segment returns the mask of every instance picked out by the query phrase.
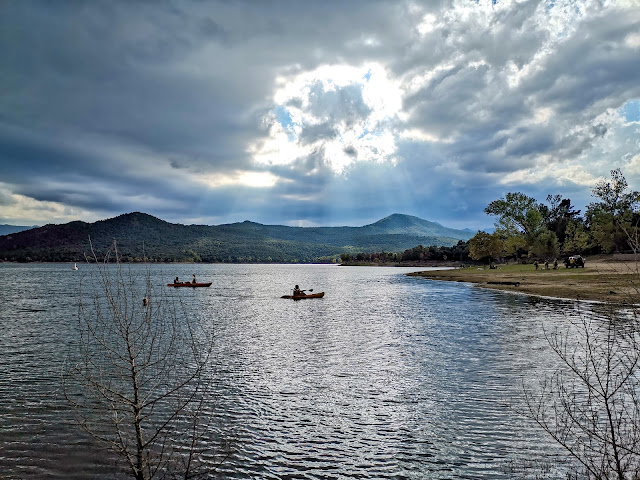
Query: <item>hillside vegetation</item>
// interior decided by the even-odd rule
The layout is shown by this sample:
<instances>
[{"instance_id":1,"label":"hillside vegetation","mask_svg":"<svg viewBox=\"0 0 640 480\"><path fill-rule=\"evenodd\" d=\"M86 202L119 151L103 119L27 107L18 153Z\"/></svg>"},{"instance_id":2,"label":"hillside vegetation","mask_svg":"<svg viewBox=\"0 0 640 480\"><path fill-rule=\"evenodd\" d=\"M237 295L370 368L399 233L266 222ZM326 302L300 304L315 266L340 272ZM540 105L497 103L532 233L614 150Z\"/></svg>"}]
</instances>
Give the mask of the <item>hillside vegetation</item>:
<instances>
[{"instance_id":1,"label":"hillside vegetation","mask_svg":"<svg viewBox=\"0 0 640 480\"><path fill-rule=\"evenodd\" d=\"M401 251L420 245L454 245L471 237L472 233L466 230L455 230L415 217L397 214L392 215L372 224L361 227L295 227L264 225L248 221L215 226L173 224L144 213L136 212L92 223L78 221L60 225L49 225L0 237L0 260L28 262L33 261L81 261L90 248L89 238L98 255L115 242L124 261L181 262L297 262L330 261L344 253L355 253L369 251Z\"/></svg>"}]
</instances>

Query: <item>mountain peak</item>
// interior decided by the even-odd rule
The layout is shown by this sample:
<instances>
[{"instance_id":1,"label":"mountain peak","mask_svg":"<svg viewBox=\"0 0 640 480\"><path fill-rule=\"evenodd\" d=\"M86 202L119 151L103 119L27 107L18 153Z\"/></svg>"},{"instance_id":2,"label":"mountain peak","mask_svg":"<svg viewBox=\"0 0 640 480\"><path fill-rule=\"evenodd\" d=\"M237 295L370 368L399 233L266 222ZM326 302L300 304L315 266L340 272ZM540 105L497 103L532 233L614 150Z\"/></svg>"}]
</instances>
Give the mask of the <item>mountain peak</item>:
<instances>
[{"instance_id":1,"label":"mountain peak","mask_svg":"<svg viewBox=\"0 0 640 480\"><path fill-rule=\"evenodd\" d=\"M445 227L438 223L426 220L415 216L403 214L395 213L362 228L369 230L373 233L398 234L410 234L418 236L437 236L453 238L461 240L466 240L473 236L470 232L462 230L458 230Z\"/></svg>"},{"instance_id":2,"label":"mountain peak","mask_svg":"<svg viewBox=\"0 0 640 480\"><path fill-rule=\"evenodd\" d=\"M371 225L387 225L392 224L403 225L422 224L426 223L429 224L433 224L435 223L420 218L415 216L405 214L395 213L383 218Z\"/></svg>"},{"instance_id":3,"label":"mountain peak","mask_svg":"<svg viewBox=\"0 0 640 480\"><path fill-rule=\"evenodd\" d=\"M127 224L131 223L135 224L140 223L154 223L158 222L164 224L169 223L159 218L149 214L141 212L136 211L136 212L125 213L117 216L96 222L97 223L114 223Z\"/></svg>"}]
</instances>

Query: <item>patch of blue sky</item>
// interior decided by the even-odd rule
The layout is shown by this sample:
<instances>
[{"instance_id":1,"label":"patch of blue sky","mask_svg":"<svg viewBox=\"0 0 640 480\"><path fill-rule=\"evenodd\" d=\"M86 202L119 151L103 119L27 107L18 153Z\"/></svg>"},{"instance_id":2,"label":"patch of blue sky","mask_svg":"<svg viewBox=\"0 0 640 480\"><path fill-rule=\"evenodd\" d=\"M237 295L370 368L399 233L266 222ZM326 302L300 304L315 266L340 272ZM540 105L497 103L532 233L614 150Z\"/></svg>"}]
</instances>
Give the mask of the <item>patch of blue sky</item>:
<instances>
[{"instance_id":1,"label":"patch of blue sky","mask_svg":"<svg viewBox=\"0 0 640 480\"><path fill-rule=\"evenodd\" d=\"M288 111L285 107L281 106L277 106L274 110L275 115L277 120L286 132L288 132L288 140L293 143L296 140L294 132L294 124L292 119Z\"/></svg>"},{"instance_id":2,"label":"patch of blue sky","mask_svg":"<svg viewBox=\"0 0 640 480\"><path fill-rule=\"evenodd\" d=\"M627 122L640 122L640 99L636 100L632 100L627 102L620 110L621 114Z\"/></svg>"},{"instance_id":3,"label":"patch of blue sky","mask_svg":"<svg viewBox=\"0 0 640 480\"><path fill-rule=\"evenodd\" d=\"M292 119L287 109L281 106L277 106L274 112L278 121L285 129L289 129L293 124Z\"/></svg>"}]
</instances>

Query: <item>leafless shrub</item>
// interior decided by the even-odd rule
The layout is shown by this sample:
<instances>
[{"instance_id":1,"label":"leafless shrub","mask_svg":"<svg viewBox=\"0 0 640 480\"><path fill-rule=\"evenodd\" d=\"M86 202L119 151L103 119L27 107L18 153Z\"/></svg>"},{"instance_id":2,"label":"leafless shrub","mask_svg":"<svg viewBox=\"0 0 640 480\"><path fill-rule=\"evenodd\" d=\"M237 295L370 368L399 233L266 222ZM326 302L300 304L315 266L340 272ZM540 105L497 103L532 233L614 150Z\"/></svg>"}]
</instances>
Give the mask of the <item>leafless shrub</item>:
<instances>
[{"instance_id":1,"label":"leafless shrub","mask_svg":"<svg viewBox=\"0 0 640 480\"><path fill-rule=\"evenodd\" d=\"M546 339L561 363L561 367L542 381L538 389L524 388L529 415L573 457L583 466L587 478L629 480L640 478L640 345L639 324L634 307L622 309L613 305L605 305L599 314L596 307L591 313L584 312L577 318L569 319L567 327L544 331Z\"/></svg>"},{"instance_id":2,"label":"leafless shrub","mask_svg":"<svg viewBox=\"0 0 640 480\"><path fill-rule=\"evenodd\" d=\"M219 459L202 440L209 430L203 413L210 401L209 381L206 376L213 346L213 327L200 319L187 317L185 306L156 291L151 283L149 269L142 279L120 264L117 250L114 245L100 263L94 251L88 260L95 265L95 273L91 275L88 290L80 293L78 350L68 359L63 376L64 392L82 428L107 445L122 458L132 476L140 480L155 478L204 478L214 469Z\"/></svg>"}]
</instances>

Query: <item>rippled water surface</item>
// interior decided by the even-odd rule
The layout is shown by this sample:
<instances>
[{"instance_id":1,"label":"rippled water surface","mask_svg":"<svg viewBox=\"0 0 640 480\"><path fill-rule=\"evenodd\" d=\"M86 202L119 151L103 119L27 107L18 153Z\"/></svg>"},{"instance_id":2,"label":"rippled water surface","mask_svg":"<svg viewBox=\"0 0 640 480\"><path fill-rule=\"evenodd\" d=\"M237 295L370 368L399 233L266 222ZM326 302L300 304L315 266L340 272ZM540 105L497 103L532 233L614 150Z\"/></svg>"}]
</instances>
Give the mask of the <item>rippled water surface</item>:
<instances>
[{"instance_id":1,"label":"rippled water surface","mask_svg":"<svg viewBox=\"0 0 640 480\"><path fill-rule=\"evenodd\" d=\"M522 382L542 377L555 366L541 329L541 320L562 322L573 304L478 289L462 284L430 281L404 275L409 269L315 265L151 265L151 282L167 295L182 298L190 312L215 324L215 376L216 408L210 412L214 437L232 441L231 454L218 471L218 478L378 478L382 479L525 478L524 468L550 456L553 463L563 462L560 451L535 426L518 412L522 406ZM125 478L117 460L75 426L61 392L61 373L66 356L75 348L79 286L90 281L92 267L85 265L73 272L68 264L0 265L0 478ZM177 275L186 280L193 273L214 285L207 289L174 289L163 286ZM296 284L326 293L323 299L296 301L280 299ZM132 266L132 272L144 274L143 266Z\"/></svg>"}]
</instances>

